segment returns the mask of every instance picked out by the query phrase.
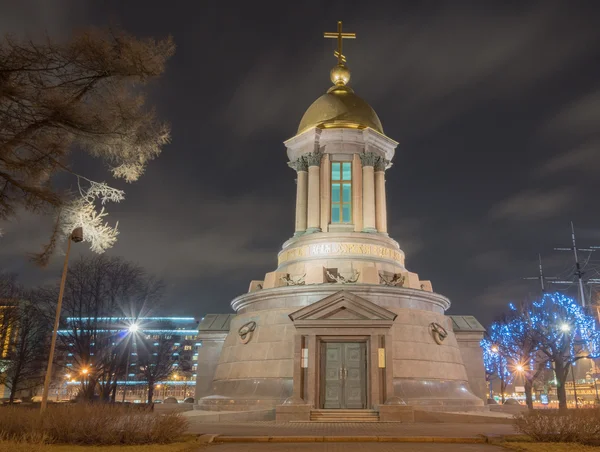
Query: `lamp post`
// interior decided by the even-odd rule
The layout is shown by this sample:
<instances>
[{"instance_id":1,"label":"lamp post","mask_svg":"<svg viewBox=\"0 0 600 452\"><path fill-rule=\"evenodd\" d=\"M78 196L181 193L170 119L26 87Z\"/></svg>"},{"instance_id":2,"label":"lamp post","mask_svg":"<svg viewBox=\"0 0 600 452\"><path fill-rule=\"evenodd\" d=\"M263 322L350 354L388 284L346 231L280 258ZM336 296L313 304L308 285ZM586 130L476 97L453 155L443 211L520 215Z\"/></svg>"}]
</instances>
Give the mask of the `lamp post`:
<instances>
[{"instance_id":1,"label":"lamp post","mask_svg":"<svg viewBox=\"0 0 600 452\"><path fill-rule=\"evenodd\" d=\"M58 329L60 320L60 316L67 273L68 263L71 245L71 242L80 243L83 239L83 232L81 227L79 227L74 229L68 238L68 243L63 268L56 311L54 326L52 335L51 344L48 360L41 405L41 412L45 411L47 407L49 389L52 373L52 369Z\"/></svg>"},{"instance_id":2,"label":"lamp post","mask_svg":"<svg viewBox=\"0 0 600 452\"><path fill-rule=\"evenodd\" d=\"M124 403L125 402L127 387L129 371L131 351L127 349L127 355L126 368L124 386L122 399L122 403ZM128 334L132 335L136 333L137 332L139 327L137 323L132 323L128 328Z\"/></svg>"}]
</instances>

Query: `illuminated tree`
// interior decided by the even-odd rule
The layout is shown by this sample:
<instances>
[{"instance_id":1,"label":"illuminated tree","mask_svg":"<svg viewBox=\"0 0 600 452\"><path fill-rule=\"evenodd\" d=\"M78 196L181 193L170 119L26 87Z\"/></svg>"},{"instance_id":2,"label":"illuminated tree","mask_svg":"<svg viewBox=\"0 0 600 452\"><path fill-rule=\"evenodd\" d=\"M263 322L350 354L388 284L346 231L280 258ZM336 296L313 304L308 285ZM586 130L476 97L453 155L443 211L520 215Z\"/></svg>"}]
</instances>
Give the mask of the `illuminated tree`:
<instances>
[{"instance_id":1,"label":"illuminated tree","mask_svg":"<svg viewBox=\"0 0 600 452\"><path fill-rule=\"evenodd\" d=\"M488 329L484 338L480 344L483 350L483 355L485 370L491 387L494 376L498 377L500 381L500 389L502 404L505 400L504 394L506 387L511 380L512 375L509 369L508 365L511 359L511 352L510 345L507 340L508 334L507 322L503 319L493 323Z\"/></svg>"},{"instance_id":2,"label":"illuminated tree","mask_svg":"<svg viewBox=\"0 0 600 452\"><path fill-rule=\"evenodd\" d=\"M539 350L539 342L533 329L533 326L529 320L529 305L525 304L518 309L511 302L510 306L511 312L507 318L503 341L506 345L510 360L509 368L515 377L519 376L524 378L524 386L526 399L526 403L529 409L533 410L533 385L535 381L544 371L548 362L547 357Z\"/></svg>"},{"instance_id":3,"label":"illuminated tree","mask_svg":"<svg viewBox=\"0 0 600 452\"><path fill-rule=\"evenodd\" d=\"M528 322L532 337L537 344L539 350L551 364L556 377L557 387L557 394L560 410L566 410L567 406L565 384L570 370L577 361L584 358L595 358L600 356L600 334L596 326L595 318L587 314L583 308L573 299L558 293L546 294L538 301L531 303L524 319Z\"/></svg>"},{"instance_id":4,"label":"illuminated tree","mask_svg":"<svg viewBox=\"0 0 600 452\"><path fill-rule=\"evenodd\" d=\"M169 139L169 127L157 120L154 109L146 107L143 84L163 74L166 61L174 52L174 44L170 38L162 40L141 40L127 34L94 30L81 33L65 43L52 42L49 38L41 42L18 41L8 37L0 41L0 220L10 219L23 209L36 212L54 212L58 217L50 242L36 259L41 263L47 262L58 240L69 235L74 226L84 226L84 240L89 241L93 250L100 252L111 246L116 239L117 229L105 222L104 204L108 201L119 202L123 197L123 192L87 178L72 168L70 154L85 152L107 165L112 176L130 182L136 181L143 173L148 162L157 157ZM52 182L57 173L65 173L74 177L79 191L71 194L60 191Z\"/></svg>"}]
</instances>

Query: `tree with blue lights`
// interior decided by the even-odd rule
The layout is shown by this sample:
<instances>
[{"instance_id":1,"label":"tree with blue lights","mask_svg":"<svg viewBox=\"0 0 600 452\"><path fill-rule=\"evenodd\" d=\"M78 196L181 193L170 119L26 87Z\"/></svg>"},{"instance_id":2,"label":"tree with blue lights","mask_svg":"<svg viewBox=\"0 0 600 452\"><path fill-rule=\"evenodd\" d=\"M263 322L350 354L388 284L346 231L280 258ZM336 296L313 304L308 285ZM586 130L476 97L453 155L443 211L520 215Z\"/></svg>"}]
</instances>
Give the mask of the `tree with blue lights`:
<instances>
[{"instance_id":1,"label":"tree with blue lights","mask_svg":"<svg viewBox=\"0 0 600 452\"><path fill-rule=\"evenodd\" d=\"M500 391L502 403L504 403L505 399L504 395L506 387L510 382L512 375L508 368L508 364L510 357L510 345L507 340L508 336L507 322L503 319L493 323L489 328L484 338L480 344L483 350L483 357L486 374L489 376L490 387L491 389L492 379L494 375L498 377L500 381ZM492 392L490 388L490 399Z\"/></svg>"},{"instance_id":2,"label":"tree with blue lights","mask_svg":"<svg viewBox=\"0 0 600 452\"><path fill-rule=\"evenodd\" d=\"M491 325L485 339L481 341L486 372L498 375L501 381L501 393L513 376L520 375L524 376L527 404L529 408L533 408L532 397L533 382L544 370L548 365L555 371L559 409L563 410L567 408L565 384L569 372L578 360L585 358L595 358L600 356L600 333L597 328L595 318L589 315L573 299L559 293L543 294L540 300L524 304L518 309L511 303L509 315Z\"/></svg>"},{"instance_id":3,"label":"tree with blue lights","mask_svg":"<svg viewBox=\"0 0 600 452\"><path fill-rule=\"evenodd\" d=\"M509 304L510 312L507 318L504 330L505 335L504 340L510 359L509 367L515 378L522 377L524 382L524 388L527 407L533 411L533 386L536 379L546 370L548 362L548 357L540 351L539 342L529 316L530 305L526 303L521 305L517 310L513 303Z\"/></svg>"},{"instance_id":4,"label":"tree with blue lights","mask_svg":"<svg viewBox=\"0 0 600 452\"><path fill-rule=\"evenodd\" d=\"M565 385L569 372L578 360L585 358L595 358L600 356L600 333L597 328L595 318L587 313L575 300L560 293L544 294L539 301L532 302L522 317L529 325L531 337L536 343L539 350L547 359L555 373L557 386L557 394L560 410L567 410L567 403Z\"/></svg>"}]
</instances>

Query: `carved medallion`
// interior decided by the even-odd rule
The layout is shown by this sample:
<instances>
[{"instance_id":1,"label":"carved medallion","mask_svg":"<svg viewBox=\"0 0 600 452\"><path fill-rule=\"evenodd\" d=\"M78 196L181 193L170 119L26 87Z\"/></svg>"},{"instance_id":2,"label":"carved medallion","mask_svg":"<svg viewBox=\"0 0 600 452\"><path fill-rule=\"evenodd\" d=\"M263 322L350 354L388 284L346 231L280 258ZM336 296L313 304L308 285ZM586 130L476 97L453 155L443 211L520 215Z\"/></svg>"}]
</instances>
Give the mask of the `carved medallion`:
<instances>
[{"instance_id":1,"label":"carved medallion","mask_svg":"<svg viewBox=\"0 0 600 452\"><path fill-rule=\"evenodd\" d=\"M255 330L257 326L256 322L252 321L251 321L239 327L238 333L240 337L240 341L244 344L246 344L251 340L253 333Z\"/></svg>"},{"instance_id":2,"label":"carved medallion","mask_svg":"<svg viewBox=\"0 0 600 452\"><path fill-rule=\"evenodd\" d=\"M435 341L438 345L441 345L443 341L447 338L448 334L445 328L441 325L438 323L434 322L430 324L431 333Z\"/></svg>"}]
</instances>

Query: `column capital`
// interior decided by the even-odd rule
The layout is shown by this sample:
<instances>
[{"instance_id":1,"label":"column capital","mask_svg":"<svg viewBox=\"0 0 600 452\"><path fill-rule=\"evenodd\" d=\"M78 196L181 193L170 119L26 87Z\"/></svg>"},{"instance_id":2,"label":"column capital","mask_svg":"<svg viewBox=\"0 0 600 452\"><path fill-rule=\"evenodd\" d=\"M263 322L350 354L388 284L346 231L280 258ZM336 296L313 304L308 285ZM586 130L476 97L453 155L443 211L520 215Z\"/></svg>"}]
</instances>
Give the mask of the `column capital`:
<instances>
[{"instance_id":1,"label":"column capital","mask_svg":"<svg viewBox=\"0 0 600 452\"><path fill-rule=\"evenodd\" d=\"M307 162L304 157L300 157L294 161L292 161L288 162L288 166L298 172L303 171L307 172L308 166Z\"/></svg>"},{"instance_id":2,"label":"column capital","mask_svg":"<svg viewBox=\"0 0 600 452\"><path fill-rule=\"evenodd\" d=\"M376 172L384 172L387 168L388 167L390 162L384 158L382 157L378 157L377 161L374 166Z\"/></svg>"},{"instance_id":3,"label":"column capital","mask_svg":"<svg viewBox=\"0 0 600 452\"><path fill-rule=\"evenodd\" d=\"M317 150L315 152L309 153L302 157L306 160L309 167L314 166L320 166L321 159L323 155L323 153Z\"/></svg>"},{"instance_id":4,"label":"column capital","mask_svg":"<svg viewBox=\"0 0 600 452\"><path fill-rule=\"evenodd\" d=\"M367 167L369 166L373 167L376 164L380 157L376 154L372 152L364 152L360 154L359 154L361 161L363 167Z\"/></svg>"}]
</instances>

